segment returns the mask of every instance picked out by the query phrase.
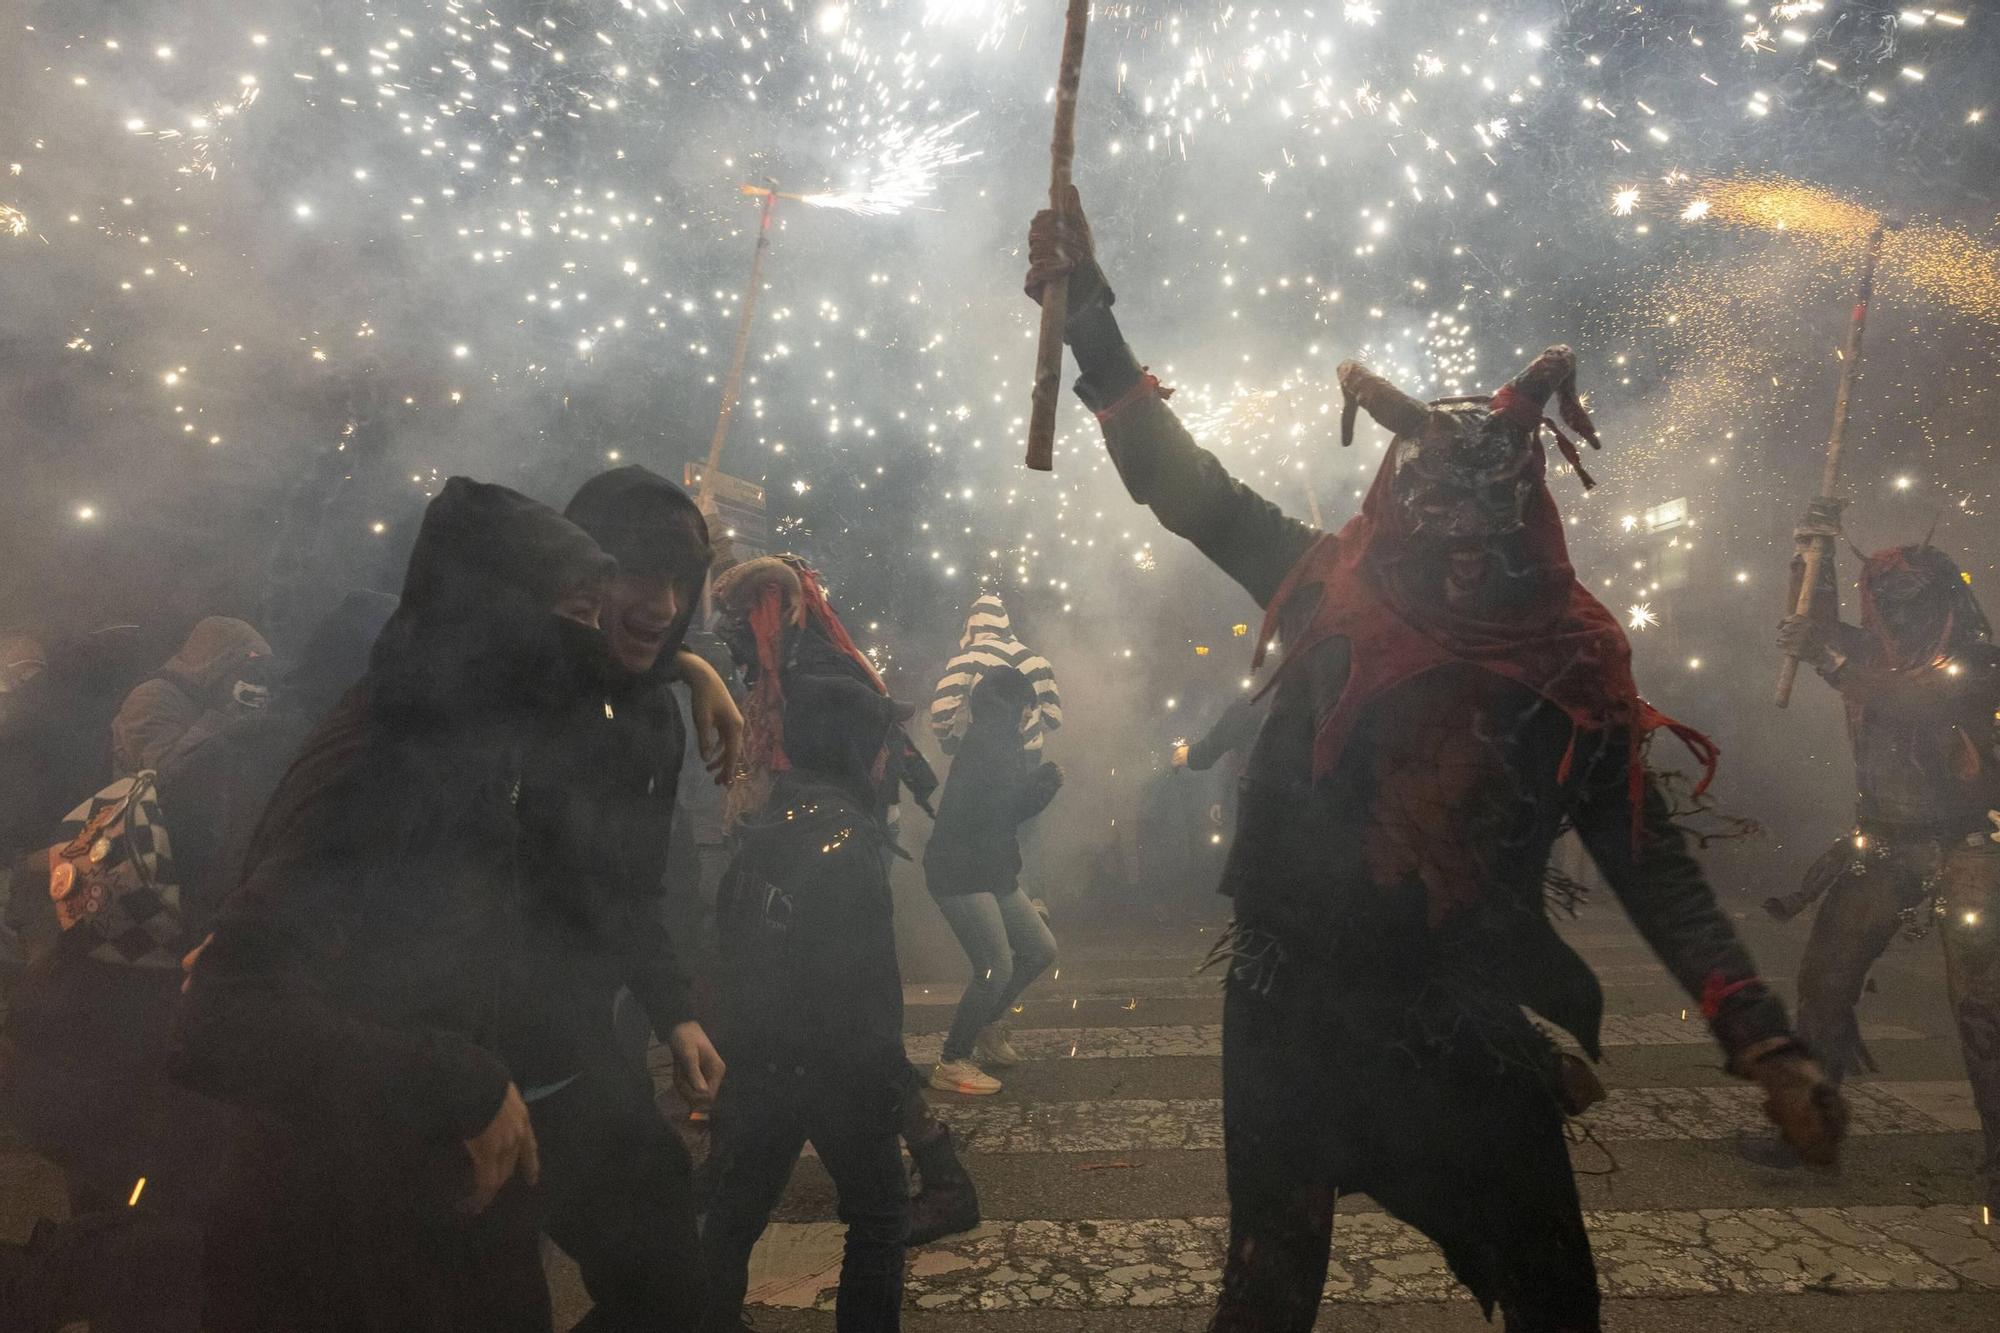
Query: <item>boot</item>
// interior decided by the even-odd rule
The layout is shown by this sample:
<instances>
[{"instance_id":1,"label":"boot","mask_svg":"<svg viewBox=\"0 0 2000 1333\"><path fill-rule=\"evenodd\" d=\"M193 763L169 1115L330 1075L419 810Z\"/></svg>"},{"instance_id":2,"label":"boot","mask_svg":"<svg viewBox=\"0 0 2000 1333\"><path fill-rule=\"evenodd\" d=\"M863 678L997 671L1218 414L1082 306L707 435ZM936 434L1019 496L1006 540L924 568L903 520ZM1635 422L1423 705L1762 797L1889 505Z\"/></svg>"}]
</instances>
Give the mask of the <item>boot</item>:
<instances>
[{"instance_id":1,"label":"boot","mask_svg":"<svg viewBox=\"0 0 2000 1333\"><path fill-rule=\"evenodd\" d=\"M946 1236L971 1230L981 1222L974 1184L957 1156L949 1126L939 1124L937 1133L925 1143L911 1142L909 1148L921 1179L921 1190L911 1202L911 1224L907 1243L911 1246L925 1245Z\"/></svg>"}]
</instances>

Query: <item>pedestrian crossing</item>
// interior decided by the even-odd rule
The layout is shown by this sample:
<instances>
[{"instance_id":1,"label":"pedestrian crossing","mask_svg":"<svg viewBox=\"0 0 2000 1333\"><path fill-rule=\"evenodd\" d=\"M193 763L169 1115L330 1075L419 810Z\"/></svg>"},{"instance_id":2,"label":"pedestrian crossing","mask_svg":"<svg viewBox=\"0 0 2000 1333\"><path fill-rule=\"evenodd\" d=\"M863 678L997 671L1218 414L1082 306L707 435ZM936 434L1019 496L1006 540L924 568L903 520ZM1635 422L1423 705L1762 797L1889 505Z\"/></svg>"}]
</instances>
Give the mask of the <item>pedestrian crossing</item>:
<instances>
[{"instance_id":1,"label":"pedestrian crossing","mask_svg":"<svg viewBox=\"0 0 2000 1333\"><path fill-rule=\"evenodd\" d=\"M1589 1113L1575 1151L1585 1172L1624 1156L1629 1166L1581 1179L1606 1299L1634 1304L1732 1296L1785 1302L1838 1293L1860 1317L1868 1298L1944 1301L2000 1323L2000 1254L1971 1176L1978 1125L1946 1025L1917 1005L1864 1006L1864 1034L1885 1072L1848 1086L1853 1134L1843 1175L1771 1172L1738 1159L1735 1142L1767 1133L1758 1090L1723 1073L1703 1022L1677 1006L1664 973L1621 919L1608 912L1570 935L1606 985L1607 1100ZM1135 1333L1195 1329L1217 1293L1228 1226L1221 1187L1220 990L1212 975L1195 975L1213 928L1180 933L1172 947L1111 936L1082 949L1065 937L1066 968L1028 993L1011 1037L1026 1063L998 1072L1007 1086L994 1098L931 1097L962 1141L989 1220L978 1229L911 1253L906 1328L1027 1333L1115 1326ZM1342 1326L1339 1311L1364 1307L1405 1322L1356 1327L1474 1328L1477 1315L1432 1245L1362 1197L1342 1199L1321 1327ZM828 1330L842 1237L823 1172L807 1161L753 1263L753 1315L773 1330ZM960 987L926 983L907 988L907 1048L920 1069L935 1059ZM1821 1316L1793 1325L1780 1316L1759 1326L1835 1329ZM1667 1306L1658 1328L1683 1327Z\"/></svg>"}]
</instances>

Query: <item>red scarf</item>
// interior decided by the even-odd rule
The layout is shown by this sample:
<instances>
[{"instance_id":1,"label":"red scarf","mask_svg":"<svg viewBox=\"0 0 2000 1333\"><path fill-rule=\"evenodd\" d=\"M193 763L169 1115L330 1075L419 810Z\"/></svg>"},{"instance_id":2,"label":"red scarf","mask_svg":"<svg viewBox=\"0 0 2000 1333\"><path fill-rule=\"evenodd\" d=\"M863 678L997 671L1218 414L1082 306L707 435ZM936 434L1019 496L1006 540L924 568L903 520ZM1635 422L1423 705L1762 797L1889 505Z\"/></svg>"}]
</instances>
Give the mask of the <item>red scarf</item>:
<instances>
[{"instance_id":1,"label":"red scarf","mask_svg":"<svg viewBox=\"0 0 2000 1333\"><path fill-rule=\"evenodd\" d=\"M1346 638L1351 656L1350 674L1336 702L1317 721L1313 771L1316 782L1335 769L1358 720L1382 694L1433 669L1463 662L1519 684L1563 710L1573 727L1557 780L1569 780L1580 733L1625 729L1630 738L1629 777L1636 840L1644 791L1643 741L1661 727L1680 737L1704 769L1697 793L1708 788L1720 751L1707 737L1659 712L1639 696L1632 673L1630 645L1616 618L1576 580L1559 516L1546 484L1538 484L1528 504L1521 556L1538 570L1539 588L1527 607L1505 620L1486 620L1453 608L1440 597L1410 598L1394 576L1394 567L1409 549L1390 495L1390 458L1386 458L1361 511L1337 534L1324 534L1295 564L1271 599L1253 665L1260 665L1288 605L1298 593L1317 587L1319 600L1298 639L1285 644L1284 662L1259 694L1267 692L1328 638ZM1538 434L1531 438L1538 478L1546 463Z\"/></svg>"}]
</instances>

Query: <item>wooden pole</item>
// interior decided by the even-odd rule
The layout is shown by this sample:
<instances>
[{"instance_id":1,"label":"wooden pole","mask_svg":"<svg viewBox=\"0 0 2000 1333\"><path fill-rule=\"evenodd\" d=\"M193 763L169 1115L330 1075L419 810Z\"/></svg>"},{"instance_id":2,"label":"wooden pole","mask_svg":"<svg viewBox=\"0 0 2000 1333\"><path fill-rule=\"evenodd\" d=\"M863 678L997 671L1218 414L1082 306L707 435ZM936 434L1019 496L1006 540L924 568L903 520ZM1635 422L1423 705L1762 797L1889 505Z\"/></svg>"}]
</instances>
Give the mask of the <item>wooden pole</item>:
<instances>
[{"instance_id":1,"label":"wooden pole","mask_svg":"<svg viewBox=\"0 0 2000 1333\"><path fill-rule=\"evenodd\" d=\"M1859 371L1869 302L1883 239L1889 224L1880 220L1870 236L1856 298L1852 311L1818 498L1836 499L1852 390ZM1808 538L1802 550L1804 575L1794 613L1803 617L1811 614L1821 565L1833 557L1833 542L1830 536L1818 535ZM1787 654L1780 670L1774 701L1780 709L1788 706L1799 667L1799 658Z\"/></svg>"},{"instance_id":2,"label":"wooden pole","mask_svg":"<svg viewBox=\"0 0 2000 1333\"><path fill-rule=\"evenodd\" d=\"M1026 460L1028 469L1047 472L1053 470L1053 441L1063 365L1063 336L1067 314L1067 283L1059 280L1046 285L1041 295L1041 319L1036 358ZM1051 147L1050 208L1067 209L1074 152L1074 122L1091 0L1069 0L1055 99L1055 116Z\"/></svg>"},{"instance_id":3,"label":"wooden pole","mask_svg":"<svg viewBox=\"0 0 2000 1333\"><path fill-rule=\"evenodd\" d=\"M721 454L738 397L761 287L761 274L770 242L771 225L778 194L776 190L745 186L745 193L762 194L762 203L749 287L746 293L731 363L724 382L719 416L698 490L697 506L704 514L709 513Z\"/></svg>"}]
</instances>

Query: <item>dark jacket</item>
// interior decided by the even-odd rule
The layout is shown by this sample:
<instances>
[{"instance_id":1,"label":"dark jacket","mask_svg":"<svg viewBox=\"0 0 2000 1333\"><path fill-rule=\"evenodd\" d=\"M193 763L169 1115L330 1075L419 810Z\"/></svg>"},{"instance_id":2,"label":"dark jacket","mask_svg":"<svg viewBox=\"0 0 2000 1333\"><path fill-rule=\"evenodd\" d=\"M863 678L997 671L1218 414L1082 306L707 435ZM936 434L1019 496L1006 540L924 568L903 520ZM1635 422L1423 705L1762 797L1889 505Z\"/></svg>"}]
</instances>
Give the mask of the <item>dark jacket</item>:
<instances>
[{"instance_id":1,"label":"dark jacket","mask_svg":"<svg viewBox=\"0 0 2000 1333\"><path fill-rule=\"evenodd\" d=\"M722 954L723 1052L730 1061L825 1069L885 1080L902 1076L902 997L888 869L894 851L881 817L878 759L887 744L902 741L896 725L902 707L846 672L822 675L793 671L785 676L785 747L792 767L779 774L767 804L739 821L737 851L719 889L717 912Z\"/></svg>"},{"instance_id":2,"label":"dark jacket","mask_svg":"<svg viewBox=\"0 0 2000 1333\"><path fill-rule=\"evenodd\" d=\"M1604 997L1592 972L1549 924L1542 885L1553 840L1570 823L1639 930L1690 996L1715 999L1706 1017L1727 1052L1786 1032L1786 1018L1715 899L1655 783L1646 782L1636 821L1628 788L1629 736L1612 732L1574 734L1566 716L1526 688L1471 667L1421 674L1381 696L1352 736L1336 770L1317 783L1312 779L1316 727L1348 680L1347 640L1334 637L1281 679L1247 764L1238 826L1222 878L1241 925L1283 941L1289 953L1327 966L1386 1040L1430 1039L1410 1023L1461 1024L1476 1011L1503 1025L1526 1004L1597 1052ZM1106 446L1129 492L1266 606L1319 534L1255 493L1199 447L1161 399L1145 393L1105 420ZM1106 306L1074 314L1068 333L1085 373L1076 388L1089 407L1108 409L1139 384L1142 372ZM1418 869L1462 886L1465 900L1440 924L1418 883ZM1288 643L1307 626L1280 625ZM1418 995L1434 1014L1420 1017Z\"/></svg>"},{"instance_id":3,"label":"dark jacket","mask_svg":"<svg viewBox=\"0 0 2000 1333\"><path fill-rule=\"evenodd\" d=\"M1211 768L1227 755L1252 746L1263 720L1264 712L1259 701L1249 696L1241 696L1231 702L1207 733L1188 747L1187 768L1200 773Z\"/></svg>"},{"instance_id":4,"label":"dark jacket","mask_svg":"<svg viewBox=\"0 0 2000 1333\"><path fill-rule=\"evenodd\" d=\"M312 734L274 796L249 849L243 885L221 913L181 1008L176 1076L190 1086L253 1111L258 1122L238 1150L210 1249L210 1326L223 1329L546 1329L549 1315L524 1188L517 1182L476 1219L458 1211L470 1177L463 1143L491 1122L511 1077L497 1051L506 986L521 956L525 891L516 803L536 736L589 694L590 632L550 614L563 590L604 573L609 563L585 534L549 510L506 489L453 478L425 512L398 607L374 646L368 676Z\"/></svg>"},{"instance_id":5,"label":"dark jacket","mask_svg":"<svg viewBox=\"0 0 2000 1333\"><path fill-rule=\"evenodd\" d=\"M1046 809L1061 784L1057 766L1039 761L1038 752L1023 750L1014 721L1020 709L1004 706L981 711L999 669L989 673L972 695L974 718L952 762L923 862L929 891L937 897L1009 892L1016 886L1022 865L1018 826Z\"/></svg>"},{"instance_id":6,"label":"dark jacket","mask_svg":"<svg viewBox=\"0 0 2000 1333\"><path fill-rule=\"evenodd\" d=\"M525 1091L566 1081L587 1064L616 1057L611 1017L617 990L628 987L660 1037L693 1016L689 979L669 936L661 909L687 734L674 693L675 658L696 610L710 557L704 520L684 491L648 470L631 465L599 475L579 489L564 514L634 573L678 573L681 609L650 672L634 677L606 659L589 688L542 734L527 770L519 804L528 890L526 945L503 1049Z\"/></svg>"}]
</instances>

